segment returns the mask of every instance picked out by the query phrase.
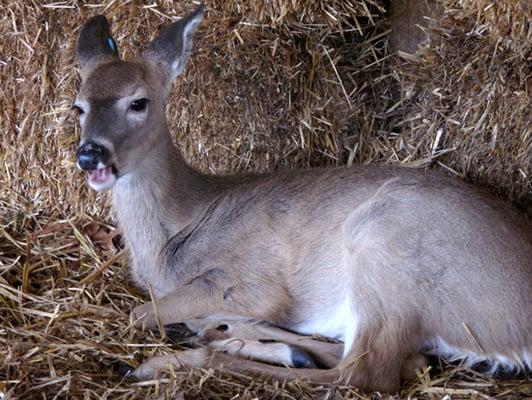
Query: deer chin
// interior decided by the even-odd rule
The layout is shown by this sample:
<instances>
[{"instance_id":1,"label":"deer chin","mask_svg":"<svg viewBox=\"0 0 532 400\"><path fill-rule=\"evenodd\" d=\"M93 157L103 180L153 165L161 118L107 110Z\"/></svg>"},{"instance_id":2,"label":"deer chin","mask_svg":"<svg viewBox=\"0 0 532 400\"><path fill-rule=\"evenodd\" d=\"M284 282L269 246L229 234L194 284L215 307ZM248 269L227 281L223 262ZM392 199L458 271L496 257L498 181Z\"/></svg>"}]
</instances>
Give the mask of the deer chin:
<instances>
[{"instance_id":1,"label":"deer chin","mask_svg":"<svg viewBox=\"0 0 532 400\"><path fill-rule=\"evenodd\" d=\"M90 187L94 190L98 192L110 190L113 187L117 180L116 174L112 165L104 166L99 165L97 169L89 171L88 183Z\"/></svg>"}]
</instances>

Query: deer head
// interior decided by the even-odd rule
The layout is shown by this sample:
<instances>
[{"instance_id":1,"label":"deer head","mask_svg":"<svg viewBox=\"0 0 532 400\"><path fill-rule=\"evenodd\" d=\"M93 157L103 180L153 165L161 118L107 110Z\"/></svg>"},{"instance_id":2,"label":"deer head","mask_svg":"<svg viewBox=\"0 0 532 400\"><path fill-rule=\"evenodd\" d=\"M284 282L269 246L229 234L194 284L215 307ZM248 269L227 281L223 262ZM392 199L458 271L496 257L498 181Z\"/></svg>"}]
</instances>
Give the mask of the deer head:
<instances>
[{"instance_id":1,"label":"deer head","mask_svg":"<svg viewBox=\"0 0 532 400\"><path fill-rule=\"evenodd\" d=\"M163 29L147 48L132 61L121 60L114 40L111 35L109 23L105 17L98 15L89 19L82 28L77 43L77 56L80 66L82 81L81 86L73 107L78 112L81 129L81 139L76 155L78 168L89 172L88 183L91 188L97 191L110 190L118 179L135 171L167 132L165 109L166 98L174 79L182 73L191 52L193 35L202 18L204 8L200 5L193 13Z\"/></svg>"}]
</instances>

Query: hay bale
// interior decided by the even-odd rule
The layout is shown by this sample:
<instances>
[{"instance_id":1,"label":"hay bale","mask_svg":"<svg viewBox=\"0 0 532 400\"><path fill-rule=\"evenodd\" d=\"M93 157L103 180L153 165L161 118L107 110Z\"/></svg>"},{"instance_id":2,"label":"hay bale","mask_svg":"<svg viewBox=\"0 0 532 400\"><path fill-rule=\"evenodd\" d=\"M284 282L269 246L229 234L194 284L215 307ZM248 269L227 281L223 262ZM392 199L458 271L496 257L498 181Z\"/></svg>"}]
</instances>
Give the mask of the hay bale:
<instances>
[{"instance_id":1,"label":"hay bale","mask_svg":"<svg viewBox=\"0 0 532 400\"><path fill-rule=\"evenodd\" d=\"M530 68L532 44L529 22L532 16L530 1L495 2L479 0L441 2L445 9L444 16L433 29L429 29L429 44L414 55L403 54L404 60L395 69L401 90L401 112L396 118L395 129L399 129L404 143L396 148L399 156L418 159L420 164L436 164L473 182L488 186L514 201L532 216L532 140L530 118L532 110L530 98Z\"/></svg>"},{"instance_id":2,"label":"hay bale","mask_svg":"<svg viewBox=\"0 0 532 400\"><path fill-rule=\"evenodd\" d=\"M363 2L317 2L286 2L272 3L250 2L217 8L213 6L205 25L213 27L198 34L197 51L183 79L178 81L171 102L171 122L179 144L188 160L201 169L221 173L245 170L266 171L278 166L300 166L336 164L344 153L344 139L374 112L366 104L374 99L359 77L362 67L375 63L375 68L367 68L363 75L367 76L379 69L383 38L374 38L381 30L370 24L376 16ZM372 135L362 127L362 134ZM380 39L381 49L375 51Z\"/></svg>"},{"instance_id":3,"label":"hay bale","mask_svg":"<svg viewBox=\"0 0 532 400\"><path fill-rule=\"evenodd\" d=\"M430 46L398 64L388 52L384 2L371 0L251 1L208 1L207 17L198 34L197 48L185 76L177 83L170 102L170 124L187 158L202 170L220 172L375 162L450 168L480 182L494 185L525 205L530 204L530 130L526 66L530 59L530 31L525 29L531 13L527 1L492 3L486 0L443 1L445 18L429 32ZM371 398L351 388L314 388L296 381L284 385L210 371L176 372L170 382L138 385L122 382L112 368L117 361L137 365L143 358L172 351L173 347L150 334L130 328L128 310L145 300L127 281L127 262L116 240L105 197L88 191L74 165L74 151L78 140L77 123L68 111L79 82L73 52L77 30L88 16L101 12L112 18L121 53L127 58L156 33L159 26L191 9L192 5L165 1L153 5L109 3L97 6L74 1L65 3L11 2L0 5L0 94L4 100L0 111L0 234L0 363L0 397L25 399L93 396L120 398L274 398L313 398L318 397ZM446 394L459 398L512 395L516 400L531 395L526 381L494 382L459 368L448 367L431 378L427 372L401 394L423 399Z\"/></svg>"}]
</instances>

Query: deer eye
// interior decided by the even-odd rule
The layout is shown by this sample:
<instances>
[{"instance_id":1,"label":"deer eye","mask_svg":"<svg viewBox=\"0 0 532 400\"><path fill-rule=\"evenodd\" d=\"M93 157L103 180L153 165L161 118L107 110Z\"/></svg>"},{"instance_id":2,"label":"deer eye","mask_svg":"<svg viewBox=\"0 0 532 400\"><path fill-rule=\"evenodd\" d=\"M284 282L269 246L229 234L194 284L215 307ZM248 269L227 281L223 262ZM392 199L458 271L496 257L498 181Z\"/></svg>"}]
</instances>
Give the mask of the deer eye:
<instances>
[{"instance_id":1,"label":"deer eye","mask_svg":"<svg viewBox=\"0 0 532 400\"><path fill-rule=\"evenodd\" d=\"M71 108L72 110L76 112L78 116L84 114L85 111L80 107L76 105L73 105Z\"/></svg>"},{"instance_id":2,"label":"deer eye","mask_svg":"<svg viewBox=\"0 0 532 400\"><path fill-rule=\"evenodd\" d=\"M136 112L140 112L145 110L149 100L145 98L140 98L142 99L138 99L132 102L130 106L131 110L135 111Z\"/></svg>"}]
</instances>

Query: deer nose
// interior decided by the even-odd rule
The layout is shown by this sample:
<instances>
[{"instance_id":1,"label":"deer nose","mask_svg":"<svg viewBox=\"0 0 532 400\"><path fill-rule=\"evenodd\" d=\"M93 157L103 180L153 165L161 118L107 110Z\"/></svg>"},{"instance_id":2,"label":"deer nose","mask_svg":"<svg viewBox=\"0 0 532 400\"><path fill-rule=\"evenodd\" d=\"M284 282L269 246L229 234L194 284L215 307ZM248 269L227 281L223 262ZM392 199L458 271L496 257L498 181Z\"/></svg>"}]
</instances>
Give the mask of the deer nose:
<instances>
[{"instance_id":1,"label":"deer nose","mask_svg":"<svg viewBox=\"0 0 532 400\"><path fill-rule=\"evenodd\" d=\"M109 151L103 146L93 142L87 142L79 147L76 154L77 162L78 167L83 170L94 170L98 168L99 162L105 166L109 159Z\"/></svg>"}]
</instances>

